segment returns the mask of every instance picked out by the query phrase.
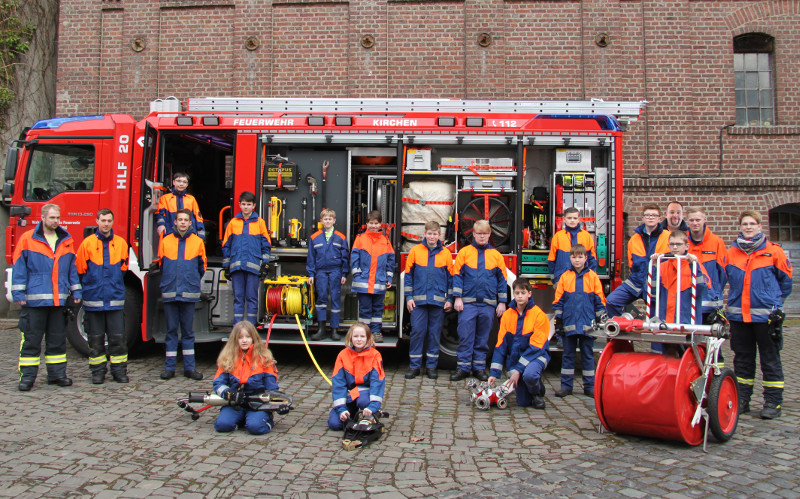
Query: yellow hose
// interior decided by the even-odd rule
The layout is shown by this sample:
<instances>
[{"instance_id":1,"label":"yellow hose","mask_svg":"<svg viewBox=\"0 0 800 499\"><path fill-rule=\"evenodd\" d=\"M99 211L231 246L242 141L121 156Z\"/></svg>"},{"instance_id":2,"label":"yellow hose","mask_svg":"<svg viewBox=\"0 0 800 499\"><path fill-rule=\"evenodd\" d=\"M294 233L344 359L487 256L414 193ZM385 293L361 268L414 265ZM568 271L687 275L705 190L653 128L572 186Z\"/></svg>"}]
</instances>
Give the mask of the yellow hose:
<instances>
[{"instance_id":1,"label":"yellow hose","mask_svg":"<svg viewBox=\"0 0 800 499\"><path fill-rule=\"evenodd\" d=\"M329 385L333 385L331 381L325 374L321 369L312 353L309 345L303 332L302 324L300 323L298 314L294 314L298 327L301 337L308 352L310 357L318 371Z\"/></svg>"}]
</instances>

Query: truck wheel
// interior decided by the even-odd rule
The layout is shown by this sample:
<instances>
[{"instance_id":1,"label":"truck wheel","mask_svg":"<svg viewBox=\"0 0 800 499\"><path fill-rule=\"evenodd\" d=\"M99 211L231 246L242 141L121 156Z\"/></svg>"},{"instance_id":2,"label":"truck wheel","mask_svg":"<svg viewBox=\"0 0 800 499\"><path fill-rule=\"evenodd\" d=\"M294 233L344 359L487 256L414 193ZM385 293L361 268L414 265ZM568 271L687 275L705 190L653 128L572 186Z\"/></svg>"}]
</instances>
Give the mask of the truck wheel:
<instances>
[{"instance_id":1,"label":"truck wheel","mask_svg":"<svg viewBox=\"0 0 800 499\"><path fill-rule=\"evenodd\" d=\"M81 355L88 358L89 352L89 347L86 334L84 327L84 316L85 314L82 306L75 311L75 318L68 321L66 332L67 339L71 346Z\"/></svg>"},{"instance_id":2,"label":"truck wheel","mask_svg":"<svg viewBox=\"0 0 800 499\"><path fill-rule=\"evenodd\" d=\"M143 299L141 290L137 287L132 285L126 285L126 294L124 310L125 338L129 354L135 350L141 344L141 331L142 315Z\"/></svg>"},{"instance_id":3,"label":"truck wheel","mask_svg":"<svg viewBox=\"0 0 800 499\"><path fill-rule=\"evenodd\" d=\"M732 438L738 424L739 411L738 402L738 393L736 379L731 369L723 369L718 376L714 376L710 384L707 405L709 429L718 442L726 442Z\"/></svg>"},{"instance_id":4,"label":"truck wheel","mask_svg":"<svg viewBox=\"0 0 800 499\"><path fill-rule=\"evenodd\" d=\"M140 344L141 332L142 294L132 286L126 286L126 297L124 309L124 318L126 341L128 352L131 352ZM84 324L85 311L82 306L75 312L75 319L71 319L67 326L66 332L67 338L71 346L81 355L88 357L90 351Z\"/></svg>"},{"instance_id":5,"label":"truck wheel","mask_svg":"<svg viewBox=\"0 0 800 499\"><path fill-rule=\"evenodd\" d=\"M457 332L458 320L458 312L450 312L445 314L440 341L440 349L438 367L439 369L450 370L456 369L457 363L457 349L459 341Z\"/></svg>"}]
</instances>

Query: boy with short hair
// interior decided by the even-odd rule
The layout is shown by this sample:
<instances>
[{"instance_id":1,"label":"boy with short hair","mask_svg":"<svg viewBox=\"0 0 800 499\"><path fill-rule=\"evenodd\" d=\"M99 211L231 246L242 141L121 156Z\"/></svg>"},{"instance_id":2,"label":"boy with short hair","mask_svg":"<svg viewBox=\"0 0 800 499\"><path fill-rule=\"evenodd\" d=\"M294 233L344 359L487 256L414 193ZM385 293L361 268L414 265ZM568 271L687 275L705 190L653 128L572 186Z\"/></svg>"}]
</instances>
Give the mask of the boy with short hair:
<instances>
[{"instance_id":1,"label":"boy with short hair","mask_svg":"<svg viewBox=\"0 0 800 499\"><path fill-rule=\"evenodd\" d=\"M395 253L390 241L381 231L382 217L379 211L373 210L367 216L366 231L356 237L350 257L350 264L353 275L351 289L357 292L359 304L359 322L368 323L376 343L383 343L383 337L381 332L385 292L392 287L393 272L395 265Z\"/></svg>"},{"instance_id":2,"label":"boy with short hair","mask_svg":"<svg viewBox=\"0 0 800 499\"><path fill-rule=\"evenodd\" d=\"M437 372L441 332L445 312L452 308L452 282L453 260L451 252L442 246L439 222L430 221L425 224L424 241L412 248L406 261L404 284L404 291L407 308L410 314L412 329L409 348L410 366L404 378L412 379L420 374L424 345L427 339L428 347L426 353L426 374L429 379L438 379Z\"/></svg>"},{"instance_id":3,"label":"boy with short hair","mask_svg":"<svg viewBox=\"0 0 800 499\"><path fill-rule=\"evenodd\" d=\"M172 231L175 225L176 216L178 211L182 209L188 209L191 214L192 229L201 239L205 240L205 230L203 222L203 218L200 212L198 203L194 196L188 194L187 190L189 183L189 175L184 172L177 172L173 174L173 187L170 192L160 197L156 214L156 222L158 235L162 237Z\"/></svg>"},{"instance_id":4,"label":"boy with short hair","mask_svg":"<svg viewBox=\"0 0 800 499\"><path fill-rule=\"evenodd\" d=\"M191 223L192 212L187 209L179 209L176 214L174 231L160 240L157 261L161 267L161 290L167 331L165 339L166 355L165 368L160 377L165 380L174 377L177 363L178 335L179 325L181 330L181 340L184 368L184 376L196 380L202 380L203 374L195 370L195 360L193 322L195 305L200 299L201 291L201 281L206 269L206 254L203 240L191 230Z\"/></svg>"},{"instance_id":5,"label":"boy with short hair","mask_svg":"<svg viewBox=\"0 0 800 499\"><path fill-rule=\"evenodd\" d=\"M234 300L234 324L246 319L253 324L257 324L259 281L266 276L271 247L270 237L265 221L254 211L256 199L252 192L244 191L239 196L240 212L230 220L224 234L222 247L223 255L223 269L226 278L232 281ZM245 318L245 304L247 311Z\"/></svg>"},{"instance_id":6,"label":"boy with short hair","mask_svg":"<svg viewBox=\"0 0 800 499\"><path fill-rule=\"evenodd\" d=\"M696 324L702 324L701 307L702 302L707 292L707 283L712 282L706 270L699 262L696 256L688 252L689 244L687 233L681 230L673 230L669 236L669 241L670 255L687 256L680 263L674 258L662 259L660 266L660 280L656 283L659 300L659 309L655 311L655 292L651 304L651 316L656 316L666 323L683 324L692 324L692 314L696 313ZM694 263L697 267L696 294L696 310L692 311L692 267ZM666 353L675 353L675 349L665 348L665 344L653 343L650 348L655 352ZM678 269L680 269L680 289L678 289ZM677 299L680 293L680 308L677 307Z\"/></svg>"},{"instance_id":7,"label":"boy with short hair","mask_svg":"<svg viewBox=\"0 0 800 499\"><path fill-rule=\"evenodd\" d=\"M501 375L504 367L508 372L511 384L516 387L516 398L518 406L531 406L540 410L545 408L544 394L546 389L540 378L550 359L549 342L550 323L546 315L534 302L532 295L533 288L527 279L517 279L513 284L514 300L501 317L497 343L493 355L488 383L491 387ZM518 383L521 377L524 383Z\"/></svg>"},{"instance_id":8,"label":"boy with short hair","mask_svg":"<svg viewBox=\"0 0 800 499\"><path fill-rule=\"evenodd\" d=\"M321 211L320 218L323 228L310 235L306 270L309 276L308 283L313 286L316 292L315 308L317 313L318 329L311 339L317 341L326 339L328 335L326 324L328 317L328 301L330 297L330 324L332 331L331 340L338 341L342 339L338 333L341 311L341 287L345 284L349 270L349 246L345 235L334 229L336 214L334 210L326 208Z\"/></svg>"},{"instance_id":9,"label":"boy with short hair","mask_svg":"<svg viewBox=\"0 0 800 499\"><path fill-rule=\"evenodd\" d=\"M459 344L457 351L457 369L450 377L450 381L459 381L471 375L481 381L485 381L489 378L485 371L489 336L495 316L500 318L506 310L507 293L506 268L502 255L489 242L491 227L487 220L478 220L473 225L474 242L458 251L453 270L453 283L454 309L459 312L458 325Z\"/></svg>"},{"instance_id":10,"label":"boy with short hair","mask_svg":"<svg viewBox=\"0 0 800 499\"><path fill-rule=\"evenodd\" d=\"M597 266L594 242L590 234L585 230L581 228L579 208L569 207L564 210L564 228L556 232L552 237L548 259L549 270L553 277L553 284L556 286L562 274L571 267L570 257L570 249L576 244L582 244L586 249L587 260L586 267L593 271Z\"/></svg>"},{"instance_id":11,"label":"boy with short hair","mask_svg":"<svg viewBox=\"0 0 800 499\"><path fill-rule=\"evenodd\" d=\"M583 245L577 244L570 249L571 268L562 274L557 286L553 306L555 313L556 330L563 332L563 353L561 373L561 389L554 394L559 398L572 394L573 387L576 347L580 344L584 394L594 398L594 366L593 337L589 335L594 319L601 320L605 314L606 301L602 289L602 285L597 274L586 267L587 255L586 249Z\"/></svg>"}]
</instances>

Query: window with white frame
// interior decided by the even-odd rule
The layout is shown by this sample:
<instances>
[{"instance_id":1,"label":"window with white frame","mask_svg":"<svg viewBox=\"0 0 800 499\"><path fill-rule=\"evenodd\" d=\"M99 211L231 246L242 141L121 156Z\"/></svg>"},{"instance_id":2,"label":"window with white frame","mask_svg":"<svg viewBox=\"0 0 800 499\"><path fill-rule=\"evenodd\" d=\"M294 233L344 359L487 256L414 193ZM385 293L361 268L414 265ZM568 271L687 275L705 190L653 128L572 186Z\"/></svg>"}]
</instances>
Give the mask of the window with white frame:
<instances>
[{"instance_id":1,"label":"window with white frame","mask_svg":"<svg viewBox=\"0 0 800 499\"><path fill-rule=\"evenodd\" d=\"M735 84L736 126L770 126L775 124L774 81L774 37L761 33L747 33L734 38L734 64Z\"/></svg>"}]
</instances>

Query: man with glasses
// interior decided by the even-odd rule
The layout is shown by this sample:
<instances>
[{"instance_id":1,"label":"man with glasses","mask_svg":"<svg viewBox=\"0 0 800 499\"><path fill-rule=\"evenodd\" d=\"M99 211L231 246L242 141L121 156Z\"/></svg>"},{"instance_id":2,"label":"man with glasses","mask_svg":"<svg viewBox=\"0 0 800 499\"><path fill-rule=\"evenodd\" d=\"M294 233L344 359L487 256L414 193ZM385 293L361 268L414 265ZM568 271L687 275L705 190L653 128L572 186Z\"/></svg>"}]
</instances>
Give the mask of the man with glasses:
<instances>
[{"instance_id":1,"label":"man with glasses","mask_svg":"<svg viewBox=\"0 0 800 499\"><path fill-rule=\"evenodd\" d=\"M669 253L668 241L669 233L660 223L661 211L657 205L651 204L644 207L642 214L642 224L634 229L634 234L628 242L628 262L630 269L630 274L627 280L607 297L607 310L609 317L619 316L627 305L644 296L644 290L647 278L650 257L655 253Z\"/></svg>"}]
</instances>

